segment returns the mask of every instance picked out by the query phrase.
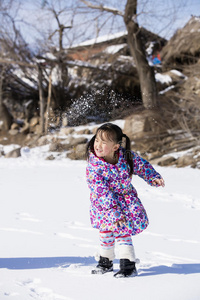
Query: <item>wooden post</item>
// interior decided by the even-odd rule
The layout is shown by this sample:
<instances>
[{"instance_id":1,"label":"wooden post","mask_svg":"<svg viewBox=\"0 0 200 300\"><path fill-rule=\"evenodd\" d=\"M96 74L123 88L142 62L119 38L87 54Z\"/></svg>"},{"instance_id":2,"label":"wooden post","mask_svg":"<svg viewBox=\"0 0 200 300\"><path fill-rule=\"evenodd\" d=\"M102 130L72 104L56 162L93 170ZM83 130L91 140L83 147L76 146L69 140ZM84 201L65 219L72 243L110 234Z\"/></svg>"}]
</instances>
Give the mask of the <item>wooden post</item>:
<instances>
[{"instance_id":1,"label":"wooden post","mask_svg":"<svg viewBox=\"0 0 200 300\"><path fill-rule=\"evenodd\" d=\"M40 64L37 65L38 69L38 81L39 95L40 111L40 134L43 134L44 132L44 98L42 82L42 69L40 65Z\"/></svg>"},{"instance_id":2,"label":"wooden post","mask_svg":"<svg viewBox=\"0 0 200 300\"><path fill-rule=\"evenodd\" d=\"M48 125L50 110L51 97L52 85L52 69L50 72L49 79L48 94L47 106L46 113L45 128L45 134L49 133L48 132Z\"/></svg>"},{"instance_id":3,"label":"wooden post","mask_svg":"<svg viewBox=\"0 0 200 300\"><path fill-rule=\"evenodd\" d=\"M3 99L3 87L4 73L5 69L3 65L2 68L0 76L0 117L2 113Z\"/></svg>"}]
</instances>

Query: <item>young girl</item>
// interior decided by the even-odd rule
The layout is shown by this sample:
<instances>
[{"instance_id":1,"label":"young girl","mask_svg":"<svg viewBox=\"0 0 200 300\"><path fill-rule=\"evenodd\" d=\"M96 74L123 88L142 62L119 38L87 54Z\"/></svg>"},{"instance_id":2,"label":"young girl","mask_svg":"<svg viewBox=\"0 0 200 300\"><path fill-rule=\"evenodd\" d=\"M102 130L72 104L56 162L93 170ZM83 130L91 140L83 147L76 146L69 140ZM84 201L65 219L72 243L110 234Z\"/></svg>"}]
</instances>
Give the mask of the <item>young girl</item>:
<instances>
[{"instance_id":1,"label":"young girl","mask_svg":"<svg viewBox=\"0 0 200 300\"><path fill-rule=\"evenodd\" d=\"M135 153L131 151L130 144L130 140L117 125L110 123L106 123L97 129L96 133L88 144L87 149L88 165L86 170L87 182L91 191L90 198L91 204L90 213L91 223L93 227L99 229L100 245L100 257L96 269L92 271L93 274L113 271L114 249L115 240L119 246L120 270L113 276L120 277L134 276L137 275L135 254L131 236L142 232L148 225L148 218L145 210L137 194L136 189L131 185L132 175L138 175L148 183L153 186L164 186L164 181L158 172L157 173L150 163ZM125 148L122 147L123 138L125 138Z\"/></svg>"}]
</instances>

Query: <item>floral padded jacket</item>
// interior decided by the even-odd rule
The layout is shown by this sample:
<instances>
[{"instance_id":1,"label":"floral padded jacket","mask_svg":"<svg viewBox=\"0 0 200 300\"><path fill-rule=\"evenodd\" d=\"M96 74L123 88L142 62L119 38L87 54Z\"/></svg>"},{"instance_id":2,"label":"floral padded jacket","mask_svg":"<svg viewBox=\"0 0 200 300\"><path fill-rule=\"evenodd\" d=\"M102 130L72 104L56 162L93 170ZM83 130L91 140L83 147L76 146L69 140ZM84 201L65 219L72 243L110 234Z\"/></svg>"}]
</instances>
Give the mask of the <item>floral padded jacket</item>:
<instances>
[{"instance_id":1,"label":"floral padded jacket","mask_svg":"<svg viewBox=\"0 0 200 300\"><path fill-rule=\"evenodd\" d=\"M143 231L148 225L148 218L145 210L137 194L136 190L131 183L132 177L129 176L129 166L124 157L125 150L121 147L119 150L119 156L118 163L114 165L106 162L102 159L97 157L94 153L90 152L86 173L87 182L91 192L90 197L91 204L90 209L90 217L92 226L102 231L112 231L122 235L127 234L135 235ZM133 159L133 174L141 177L152 186L152 181L158 178L161 178L160 174L155 171L151 164L134 152L131 152ZM121 227L117 227L114 223L119 220L123 219L125 216L126 224Z\"/></svg>"}]
</instances>

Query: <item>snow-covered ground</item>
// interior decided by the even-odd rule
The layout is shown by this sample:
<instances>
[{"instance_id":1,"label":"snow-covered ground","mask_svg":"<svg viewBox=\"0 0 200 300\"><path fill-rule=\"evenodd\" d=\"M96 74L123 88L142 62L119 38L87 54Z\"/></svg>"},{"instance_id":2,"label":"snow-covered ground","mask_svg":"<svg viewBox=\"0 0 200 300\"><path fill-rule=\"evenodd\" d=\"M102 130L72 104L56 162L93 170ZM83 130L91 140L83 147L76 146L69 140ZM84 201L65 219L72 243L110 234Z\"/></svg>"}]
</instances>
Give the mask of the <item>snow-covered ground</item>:
<instances>
[{"instance_id":1,"label":"snow-covered ground","mask_svg":"<svg viewBox=\"0 0 200 300\"><path fill-rule=\"evenodd\" d=\"M140 260L138 267L139 276L134 278L116 279L111 273L103 275L91 275L91 270L96 264L93 256L98 250L98 231L91 228L89 218L89 191L85 179L86 161L73 161L63 158L52 161L46 161L34 151L28 158L22 157L14 159L0 158L0 243L0 300L29 300L33 299L44 300L77 300L104 299L171 300L200 300L200 204L199 195L200 171L189 168L180 169L155 167L165 178L166 188L160 188L150 187L138 177L133 177L133 182L148 213L150 220L150 224L147 230L133 238L137 256ZM113 266L118 269L118 258Z\"/></svg>"}]
</instances>

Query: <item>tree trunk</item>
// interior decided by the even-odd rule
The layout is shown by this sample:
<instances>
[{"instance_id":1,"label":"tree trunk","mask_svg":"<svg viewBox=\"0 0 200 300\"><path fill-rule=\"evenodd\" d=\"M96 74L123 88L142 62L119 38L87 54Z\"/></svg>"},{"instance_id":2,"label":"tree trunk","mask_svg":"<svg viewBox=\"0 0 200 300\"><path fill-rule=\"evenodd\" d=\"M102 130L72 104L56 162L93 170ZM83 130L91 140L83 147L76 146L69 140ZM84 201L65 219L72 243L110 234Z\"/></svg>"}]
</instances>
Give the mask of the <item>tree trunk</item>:
<instances>
[{"instance_id":1,"label":"tree trunk","mask_svg":"<svg viewBox=\"0 0 200 300\"><path fill-rule=\"evenodd\" d=\"M145 49L143 43L140 29L136 20L137 6L137 0L127 0L124 17L124 21L128 32L128 42L130 49L131 54L134 58L138 72L139 76L140 85L143 104L146 109L150 109L154 108L158 106L156 86L154 72L153 68L149 66L146 56Z\"/></svg>"},{"instance_id":2,"label":"tree trunk","mask_svg":"<svg viewBox=\"0 0 200 300\"><path fill-rule=\"evenodd\" d=\"M39 94L40 110L40 134L43 134L44 132L44 99L42 83L42 70L40 65L38 63L38 80Z\"/></svg>"},{"instance_id":3,"label":"tree trunk","mask_svg":"<svg viewBox=\"0 0 200 300\"><path fill-rule=\"evenodd\" d=\"M49 76L49 80L48 95L47 106L46 113L45 128L45 134L49 133L48 132L48 125L50 110L51 97L52 85L52 69L51 72Z\"/></svg>"},{"instance_id":4,"label":"tree trunk","mask_svg":"<svg viewBox=\"0 0 200 300\"><path fill-rule=\"evenodd\" d=\"M2 117L2 113L3 107L2 109L3 105L3 86L4 72L4 68L3 66L1 71L0 78L0 117Z\"/></svg>"}]
</instances>

